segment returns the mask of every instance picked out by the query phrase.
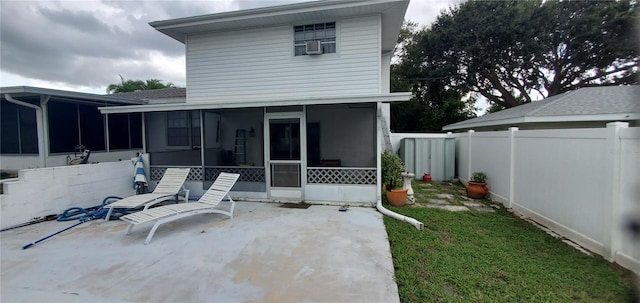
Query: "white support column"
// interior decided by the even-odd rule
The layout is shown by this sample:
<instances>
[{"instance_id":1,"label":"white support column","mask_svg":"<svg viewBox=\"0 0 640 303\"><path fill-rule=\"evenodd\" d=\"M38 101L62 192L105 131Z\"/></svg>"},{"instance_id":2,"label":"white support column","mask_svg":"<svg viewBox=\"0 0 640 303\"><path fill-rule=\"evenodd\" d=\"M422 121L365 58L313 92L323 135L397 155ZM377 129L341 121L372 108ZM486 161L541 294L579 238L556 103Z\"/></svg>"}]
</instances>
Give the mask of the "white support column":
<instances>
[{"instance_id":1,"label":"white support column","mask_svg":"<svg viewBox=\"0 0 640 303\"><path fill-rule=\"evenodd\" d=\"M508 129L509 133L508 135L509 141L509 189L506 206L507 208L511 208L514 201L514 186L516 181L515 178L515 170L514 166L516 153L515 152L515 135L519 128L517 127L511 127Z\"/></svg>"},{"instance_id":2,"label":"white support column","mask_svg":"<svg viewBox=\"0 0 640 303\"><path fill-rule=\"evenodd\" d=\"M105 148L106 152L110 152L110 148L109 131L109 114L104 114L105 128Z\"/></svg>"},{"instance_id":3,"label":"white support column","mask_svg":"<svg viewBox=\"0 0 640 303\"><path fill-rule=\"evenodd\" d=\"M146 127L145 114L143 111L141 114L141 118L142 142L142 153L145 154L147 153L146 144L146 138L147 140L146 133ZM202 146L202 143L201 144Z\"/></svg>"},{"instance_id":4,"label":"white support column","mask_svg":"<svg viewBox=\"0 0 640 303\"><path fill-rule=\"evenodd\" d=\"M41 96L40 102L41 104L43 124L43 136L44 150L45 166L49 156L50 148L49 132L48 123L48 103L50 99L51 96L47 95L48 96Z\"/></svg>"},{"instance_id":5,"label":"white support column","mask_svg":"<svg viewBox=\"0 0 640 303\"><path fill-rule=\"evenodd\" d=\"M381 191L382 187L381 178L381 155L382 151L381 147L382 141L382 123L386 123L381 118L383 114L382 109L382 103L377 101L377 108L376 131L376 183L377 201L382 201Z\"/></svg>"},{"instance_id":6,"label":"white support column","mask_svg":"<svg viewBox=\"0 0 640 303\"><path fill-rule=\"evenodd\" d=\"M199 114L200 140L200 155L201 159L202 175L202 180L203 190L207 190L207 188L205 188L206 177L205 156L205 132L204 111L202 110L198 110Z\"/></svg>"},{"instance_id":7,"label":"white support column","mask_svg":"<svg viewBox=\"0 0 640 303\"><path fill-rule=\"evenodd\" d=\"M623 232L623 223L619 212L620 204L620 183L621 161L621 151L620 128L627 128L629 124L625 122L613 122L607 124L606 146L607 150L605 162L606 166L605 197L604 204L605 202L604 223L605 233L609 234L604 243L607 254L603 256L610 261L615 261L616 254L621 248Z\"/></svg>"},{"instance_id":8,"label":"white support column","mask_svg":"<svg viewBox=\"0 0 640 303\"><path fill-rule=\"evenodd\" d=\"M472 173L472 137L475 131L473 130L468 130L467 135L468 144L467 157L468 161L467 162L468 166L467 173L467 182L471 179Z\"/></svg>"}]
</instances>

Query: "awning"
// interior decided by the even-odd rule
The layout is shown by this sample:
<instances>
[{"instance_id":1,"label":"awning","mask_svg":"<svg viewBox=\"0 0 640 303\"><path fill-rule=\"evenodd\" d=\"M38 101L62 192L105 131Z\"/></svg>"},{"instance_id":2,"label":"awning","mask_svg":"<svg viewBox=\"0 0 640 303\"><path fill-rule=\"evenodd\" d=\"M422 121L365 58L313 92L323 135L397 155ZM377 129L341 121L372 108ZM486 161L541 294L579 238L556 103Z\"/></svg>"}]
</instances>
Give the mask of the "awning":
<instances>
[{"instance_id":1,"label":"awning","mask_svg":"<svg viewBox=\"0 0 640 303\"><path fill-rule=\"evenodd\" d=\"M197 102L177 103L159 104L101 107L98 109L104 114L130 113L141 112L159 112L185 110L229 109L232 108L246 108L303 105L345 104L362 103L393 102L399 102L408 101L412 95L409 91L401 93L396 93L373 95L362 95L331 97L314 97L281 99L263 99L258 101L254 100L235 100L231 102Z\"/></svg>"}]
</instances>

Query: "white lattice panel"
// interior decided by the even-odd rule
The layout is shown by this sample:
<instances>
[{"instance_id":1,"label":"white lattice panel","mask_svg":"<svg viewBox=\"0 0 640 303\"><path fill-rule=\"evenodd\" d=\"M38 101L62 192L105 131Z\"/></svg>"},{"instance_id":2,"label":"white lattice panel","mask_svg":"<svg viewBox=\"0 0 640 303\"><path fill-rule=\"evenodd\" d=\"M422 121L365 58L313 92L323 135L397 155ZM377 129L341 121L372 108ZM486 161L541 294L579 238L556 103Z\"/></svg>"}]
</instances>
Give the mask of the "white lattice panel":
<instances>
[{"instance_id":1,"label":"white lattice panel","mask_svg":"<svg viewBox=\"0 0 640 303\"><path fill-rule=\"evenodd\" d=\"M314 184L376 184L376 169L319 169L309 168L307 171L307 183Z\"/></svg>"},{"instance_id":2,"label":"white lattice panel","mask_svg":"<svg viewBox=\"0 0 640 303\"><path fill-rule=\"evenodd\" d=\"M191 167L189 174L187 177L188 182L189 181L201 181L203 176L203 169L200 167ZM152 181L156 181L160 180L163 176L167 168L168 167L151 167L150 170L150 180Z\"/></svg>"},{"instance_id":3,"label":"white lattice panel","mask_svg":"<svg viewBox=\"0 0 640 303\"><path fill-rule=\"evenodd\" d=\"M205 177L207 181L212 181L216 179L218 175L222 172L235 173L240 174L238 181L241 182L265 182L265 169L261 167L207 167L205 170Z\"/></svg>"}]
</instances>

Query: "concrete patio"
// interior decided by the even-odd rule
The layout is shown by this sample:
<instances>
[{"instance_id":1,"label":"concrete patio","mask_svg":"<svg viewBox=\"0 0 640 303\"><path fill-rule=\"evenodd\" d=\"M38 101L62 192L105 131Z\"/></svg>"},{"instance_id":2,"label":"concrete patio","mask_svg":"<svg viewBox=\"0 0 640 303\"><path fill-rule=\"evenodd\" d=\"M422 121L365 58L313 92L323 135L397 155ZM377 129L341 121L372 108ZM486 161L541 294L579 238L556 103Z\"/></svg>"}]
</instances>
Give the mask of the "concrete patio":
<instances>
[{"instance_id":1,"label":"concrete patio","mask_svg":"<svg viewBox=\"0 0 640 303\"><path fill-rule=\"evenodd\" d=\"M160 226L149 246L142 244L151 226L136 228L131 235L125 235L128 225L121 221L94 221L85 223L27 250L21 250L23 246L78 222L47 222L1 232L1 285L0 302L262 302L399 302L389 245L381 214L372 208L352 208L345 212L339 212L336 206L312 206L307 209L281 208L279 204L240 202L236 206L235 218L231 221L221 215L200 215Z\"/></svg>"}]
</instances>

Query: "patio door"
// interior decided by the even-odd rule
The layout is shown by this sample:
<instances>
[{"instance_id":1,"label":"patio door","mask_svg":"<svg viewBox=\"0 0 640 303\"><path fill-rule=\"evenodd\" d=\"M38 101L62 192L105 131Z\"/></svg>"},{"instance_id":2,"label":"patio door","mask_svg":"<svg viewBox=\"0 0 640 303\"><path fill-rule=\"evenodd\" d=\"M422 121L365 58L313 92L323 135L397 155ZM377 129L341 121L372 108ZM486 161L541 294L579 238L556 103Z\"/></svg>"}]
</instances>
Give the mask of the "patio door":
<instances>
[{"instance_id":1,"label":"patio door","mask_svg":"<svg viewBox=\"0 0 640 303\"><path fill-rule=\"evenodd\" d=\"M305 152L304 136L303 117L301 114L279 114L267 114L265 121L267 133L265 137L265 152L267 161L268 175L268 189L270 198L276 200L280 199L287 200L299 200L303 199L303 180Z\"/></svg>"}]
</instances>

